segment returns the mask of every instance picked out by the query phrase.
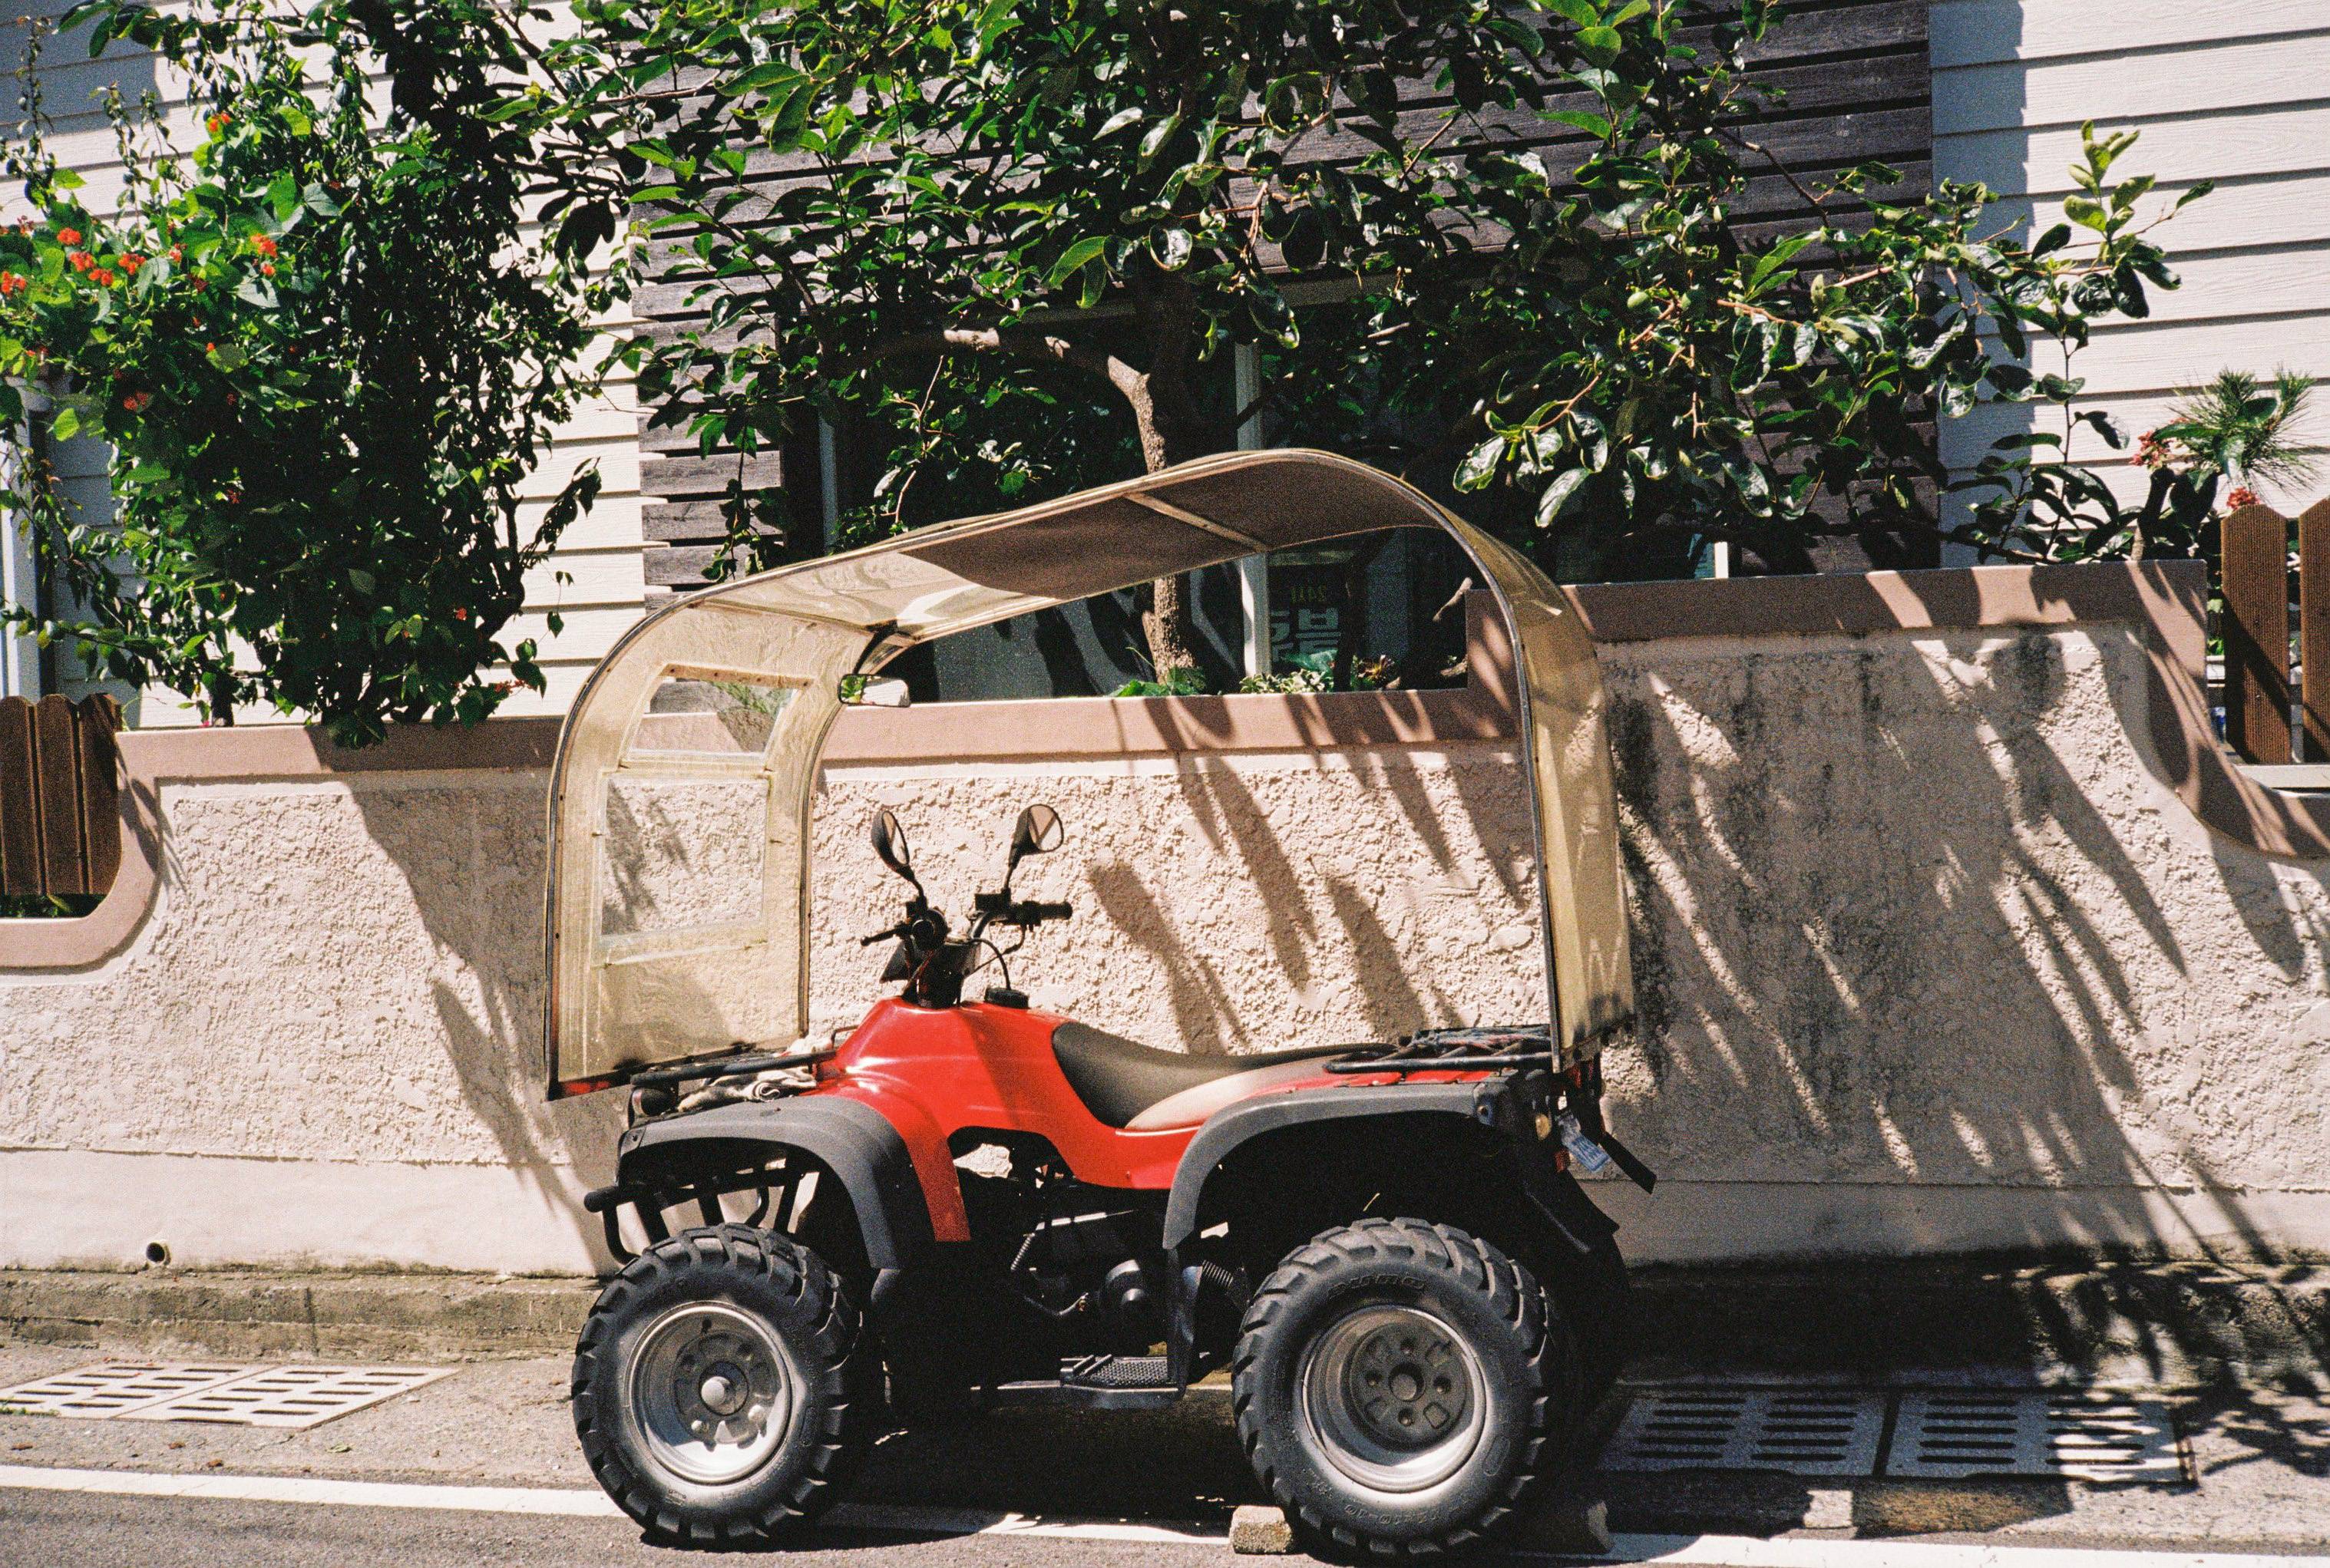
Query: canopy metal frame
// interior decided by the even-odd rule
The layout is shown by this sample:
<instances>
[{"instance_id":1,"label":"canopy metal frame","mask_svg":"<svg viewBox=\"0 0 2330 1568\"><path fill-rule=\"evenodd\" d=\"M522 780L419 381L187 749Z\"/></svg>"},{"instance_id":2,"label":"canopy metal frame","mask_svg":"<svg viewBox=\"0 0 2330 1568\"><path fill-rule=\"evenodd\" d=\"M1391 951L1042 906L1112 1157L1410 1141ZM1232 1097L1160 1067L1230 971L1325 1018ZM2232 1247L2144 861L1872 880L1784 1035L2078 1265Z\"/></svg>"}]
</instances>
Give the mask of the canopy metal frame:
<instances>
[{"instance_id":1,"label":"canopy metal frame","mask_svg":"<svg viewBox=\"0 0 2330 1568\"><path fill-rule=\"evenodd\" d=\"M925 527L862 549L706 587L641 619L608 653L580 691L563 728L549 797L545 1055L552 1098L624 1080L641 1070L748 1046L790 1044L808 1028L810 811L819 767L849 676L872 675L909 648L944 636L1227 561L1392 527L1436 527L1456 541L1492 594L1511 637L1520 749L1530 791L1550 1030L1567 1061L1586 1057L1633 1014L1632 978L1605 722L1606 699L1590 635L1562 591L1523 555L1394 477L1329 452L1273 449L1222 454L1029 507ZM600 895L610 848L609 798L617 788L694 783L758 787L765 807L758 908L749 915L649 930L608 929ZM650 706L665 681L726 682L769 693L765 744L723 753L664 744Z\"/></svg>"}]
</instances>

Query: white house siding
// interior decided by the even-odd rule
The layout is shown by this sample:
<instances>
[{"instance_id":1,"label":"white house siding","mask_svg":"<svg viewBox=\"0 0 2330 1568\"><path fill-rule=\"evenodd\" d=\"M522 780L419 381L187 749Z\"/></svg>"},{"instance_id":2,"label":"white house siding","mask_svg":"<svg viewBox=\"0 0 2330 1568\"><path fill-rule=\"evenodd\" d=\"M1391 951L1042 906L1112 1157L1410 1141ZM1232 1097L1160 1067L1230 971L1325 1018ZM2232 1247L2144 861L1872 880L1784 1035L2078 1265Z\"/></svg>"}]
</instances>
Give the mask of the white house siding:
<instances>
[{"instance_id":1,"label":"white house siding","mask_svg":"<svg viewBox=\"0 0 2330 1568\"><path fill-rule=\"evenodd\" d=\"M2155 210L2203 179L2217 188L2158 231L2183 285L2155 295L2149 318L2102 326L2070 370L2087 382L2079 406L2109 409L2131 438L2164 421L2180 394L2230 367L2263 374L2283 366L2330 378L2330 0L1942 0L1930 13L1936 176L1982 182L2000 194L2000 223L2027 234L2059 221L2084 121L2142 132L2114 174L2153 173L2162 184L2145 209ZM1996 437L2029 428L2027 411L1990 408L1943 427L1942 457L1962 475ZM2266 496L2288 509L2330 492L2330 475L2296 493ZM2083 426L2072 442L2073 456L2107 460L2114 454ZM2116 465L2106 473L2126 495L2141 492L2142 471ZM2309 426L2312 445L2330 445L2330 405ZM2034 367L2059 372L2061 357L2041 353Z\"/></svg>"},{"instance_id":2,"label":"white house siding","mask_svg":"<svg viewBox=\"0 0 2330 1568\"><path fill-rule=\"evenodd\" d=\"M524 524L538 523L545 503L584 460L597 460L604 485L596 506L568 531L554 559L531 577L526 611L503 632L506 646L532 636L539 644L549 689L540 696L520 690L501 710L509 714L563 712L588 671L616 638L639 618L643 601L640 468L635 402L628 381L620 379L559 428L547 458L525 487ZM88 181L84 198L99 212L118 199L123 176L114 137L95 95L110 82L133 99L150 88L171 105L174 135L192 132L192 117L178 110L178 91L144 52L116 46L99 61L88 61L81 42L51 40L40 73L56 153ZM107 505L104 449L95 442L74 441L58 455L71 493L85 506ZM145 727L192 723L198 717L170 693L151 692L134 704L133 723ZM0 27L0 62L12 69L22 57L24 30L13 20ZM10 7L11 19L28 9L60 14L68 0L36 0L31 7ZM0 214L12 215L23 206L20 190L0 192ZM267 722L280 717L264 710L240 714L241 722ZM545 620L553 610L562 614L564 628L554 638ZM609 319L611 330L629 332L628 314ZM65 689L77 693L93 684L68 679Z\"/></svg>"}]
</instances>

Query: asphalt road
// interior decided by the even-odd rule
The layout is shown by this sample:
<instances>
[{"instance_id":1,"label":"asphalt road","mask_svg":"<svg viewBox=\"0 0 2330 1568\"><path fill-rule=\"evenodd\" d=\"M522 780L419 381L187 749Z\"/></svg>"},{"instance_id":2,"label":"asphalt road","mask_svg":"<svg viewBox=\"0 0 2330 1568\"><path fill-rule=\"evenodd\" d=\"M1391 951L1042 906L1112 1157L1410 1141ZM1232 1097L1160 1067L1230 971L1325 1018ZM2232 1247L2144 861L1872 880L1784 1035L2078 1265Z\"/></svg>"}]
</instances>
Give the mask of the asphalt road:
<instances>
[{"instance_id":1,"label":"asphalt road","mask_svg":"<svg viewBox=\"0 0 2330 1568\"><path fill-rule=\"evenodd\" d=\"M0 1493L0 1563L8 1568L474 1568L484 1565L688 1568L693 1564L781 1563L793 1568L1065 1568L1074 1564L1220 1568L1229 1555L1223 1547L974 1535L937 1538L826 1531L783 1552L703 1555L649 1546L626 1521L481 1514L463 1511L276 1504L14 1491Z\"/></svg>"}]
</instances>

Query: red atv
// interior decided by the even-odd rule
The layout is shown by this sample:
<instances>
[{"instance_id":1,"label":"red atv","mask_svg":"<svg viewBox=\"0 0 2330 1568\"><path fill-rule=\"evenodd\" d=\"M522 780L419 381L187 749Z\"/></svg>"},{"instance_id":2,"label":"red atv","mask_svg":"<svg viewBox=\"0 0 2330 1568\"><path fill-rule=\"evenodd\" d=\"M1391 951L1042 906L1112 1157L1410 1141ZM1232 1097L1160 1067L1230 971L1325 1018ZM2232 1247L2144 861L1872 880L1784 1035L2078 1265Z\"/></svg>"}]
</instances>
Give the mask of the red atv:
<instances>
[{"instance_id":1,"label":"red atv","mask_svg":"<svg viewBox=\"0 0 2330 1568\"><path fill-rule=\"evenodd\" d=\"M780 1530L830 1500L884 1402L909 1420L948 1418L1013 1400L1132 1410L1166 1404L1216 1372L1228 1373L1240 1437L1264 1483L1313 1545L1388 1554L1463 1546L1490 1534L1564 1458L1573 1429L1617 1373L1624 1276L1611 1232L1567 1167L1611 1161L1649 1180L1601 1127L1599 1051L1633 1014L1632 968L1601 682L1593 642L1568 599L1524 557L1392 477L1325 452L1228 453L999 515L962 519L677 596L620 638L578 694L562 733L550 796L545 1063L552 1099L630 1088L614 1184L588 1196L623 1268L592 1311L577 1355L573 1407L592 1468L624 1509L662 1536L714 1543ZM893 817L876 819L874 847L911 888L885 975L904 987L830 1049L809 1035L812 802L825 743L866 678L918 644L1183 571L1397 526L1440 529L1469 557L1498 610L1480 646L1484 688L1508 705L1531 810L1548 1023L1223 1058L1157 1049L1032 1009L1001 968L1015 935L1069 915L1067 906L980 893L959 929L925 897ZM1340 709L1368 732L1397 734L1404 708L1373 693L1122 706L1130 729L1230 723L1234 704L1288 704L1298 725ZM628 827L646 817L718 852L659 868ZM1039 806L1021 816L1009 865L1058 844L1057 816ZM966 982L990 960L999 982L966 1001ZM673 1235L666 1214L691 1206L701 1224Z\"/></svg>"},{"instance_id":2,"label":"red atv","mask_svg":"<svg viewBox=\"0 0 2330 1568\"><path fill-rule=\"evenodd\" d=\"M1208 1374L1228 1369L1239 1436L1261 1480L1310 1537L1350 1550L1456 1548L1492 1533L1564 1455L1573 1426L1616 1375L1625 1276L1606 1221L1566 1170L1570 1148L1633 1161L1601 1128L1594 1066L1558 1072L1544 1030L1438 1030L1391 1045L1328 1045L1227 1058L1160 1051L1031 1007L1001 967L1030 930L1071 917L1070 906L981 892L960 931L925 895L895 817L885 809L873 823L874 850L911 888L902 920L865 942L894 941L884 979L905 983L835 1049L727 1059L637 1076L617 1183L586 1199L625 1256L615 1211L633 1206L651 1242L604 1289L582 1335L573 1383L577 1430L607 1491L644 1525L669 1536L708 1542L768 1534L823 1507L870 1437L880 1393L908 1421L941 1419L1012 1401L1138 1410L1170 1403ZM1059 844L1058 816L1039 805L1019 817L1009 866ZM692 1199L704 1223L669 1235L660 1214ZM991 964L1005 980L968 1002L965 982ZM730 1223L722 1200L748 1193L751 1213Z\"/></svg>"}]
</instances>

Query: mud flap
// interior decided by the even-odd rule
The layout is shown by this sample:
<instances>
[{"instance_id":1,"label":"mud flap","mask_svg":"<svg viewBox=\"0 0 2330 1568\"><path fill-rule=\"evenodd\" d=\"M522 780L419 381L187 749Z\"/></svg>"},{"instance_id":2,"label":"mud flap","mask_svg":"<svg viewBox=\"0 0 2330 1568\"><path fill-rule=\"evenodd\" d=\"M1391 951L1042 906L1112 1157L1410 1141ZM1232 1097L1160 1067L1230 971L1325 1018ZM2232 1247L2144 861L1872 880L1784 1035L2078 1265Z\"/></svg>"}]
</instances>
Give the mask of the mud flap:
<instances>
[{"instance_id":1,"label":"mud flap","mask_svg":"<svg viewBox=\"0 0 2330 1568\"><path fill-rule=\"evenodd\" d=\"M1549 1144L1524 1138L1519 1142L1523 1186L1532 1206L1579 1255L1591 1255L1597 1242L1607 1241L1620 1228L1594 1204L1573 1176L1558 1167Z\"/></svg>"}]
</instances>

